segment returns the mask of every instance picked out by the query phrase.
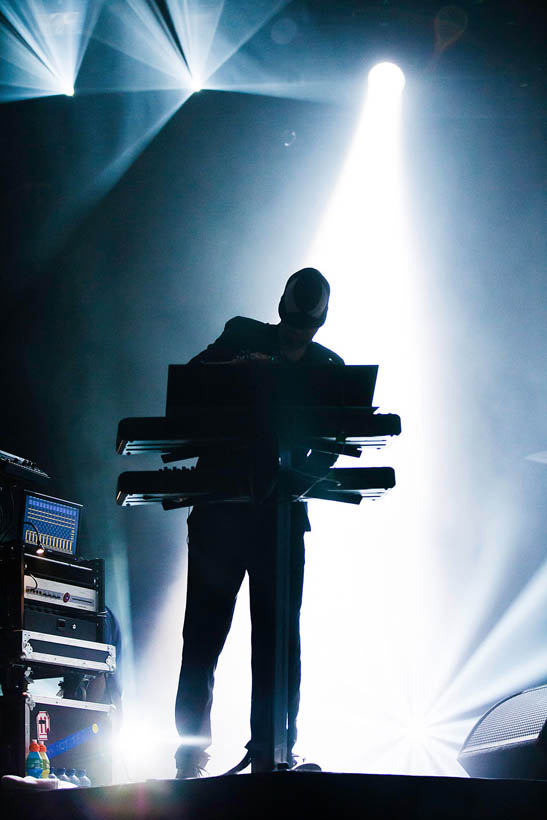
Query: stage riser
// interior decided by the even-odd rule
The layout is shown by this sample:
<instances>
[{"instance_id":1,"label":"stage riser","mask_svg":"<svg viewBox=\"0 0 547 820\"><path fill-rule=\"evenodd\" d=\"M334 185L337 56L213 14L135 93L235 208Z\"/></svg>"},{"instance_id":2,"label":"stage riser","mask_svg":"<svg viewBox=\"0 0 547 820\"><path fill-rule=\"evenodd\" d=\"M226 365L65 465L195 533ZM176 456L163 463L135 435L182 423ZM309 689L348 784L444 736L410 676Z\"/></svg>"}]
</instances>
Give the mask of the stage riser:
<instances>
[{"instance_id":1,"label":"stage riser","mask_svg":"<svg viewBox=\"0 0 547 820\"><path fill-rule=\"evenodd\" d=\"M57 820L76 820L94 818L102 820L209 820L278 817L284 820L314 820L318 818L353 818L360 820L442 820L544 820L547 801L547 781L499 780L316 773L280 773L211 778L191 781L151 781L140 784L42 794L1 793L0 809L4 818L18 817L33 820L53 817Z\"/></svg>"}]
</instances>

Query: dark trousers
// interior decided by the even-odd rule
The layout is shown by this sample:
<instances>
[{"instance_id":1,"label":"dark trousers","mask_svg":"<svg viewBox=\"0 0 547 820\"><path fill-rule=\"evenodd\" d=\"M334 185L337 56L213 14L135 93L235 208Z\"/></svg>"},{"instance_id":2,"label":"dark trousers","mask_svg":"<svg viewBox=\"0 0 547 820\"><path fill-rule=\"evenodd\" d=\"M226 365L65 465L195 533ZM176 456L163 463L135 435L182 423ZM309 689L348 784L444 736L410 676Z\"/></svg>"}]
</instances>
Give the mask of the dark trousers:
<instances>
[{"instance_id":1,"label":"dark trousers","mask_svg":"<svg viewBox=\"0 0 547 820\"><path fill-rule=\"evenodd\" d=\"M234 504L219 504L193 509L188 521L188 580L186 610L183 633L183 653L176 704L176 724L179 735L204 738L193 746L204 749L212 742L210 716L216 665L230 628L237 595L246 571L249 575L252 655L251 740L247 748L257 757L265 754L272 739L271 715L273 694L272 689L275 661L274 645L275 627L275 507ZM304 532L306 528L301 516L293 513L291 519L288 693L288 744L290 752L296 739L296 721L299 704L300 672L300 646L299 623L304 573Z\"/></svg>"}]
</instances>

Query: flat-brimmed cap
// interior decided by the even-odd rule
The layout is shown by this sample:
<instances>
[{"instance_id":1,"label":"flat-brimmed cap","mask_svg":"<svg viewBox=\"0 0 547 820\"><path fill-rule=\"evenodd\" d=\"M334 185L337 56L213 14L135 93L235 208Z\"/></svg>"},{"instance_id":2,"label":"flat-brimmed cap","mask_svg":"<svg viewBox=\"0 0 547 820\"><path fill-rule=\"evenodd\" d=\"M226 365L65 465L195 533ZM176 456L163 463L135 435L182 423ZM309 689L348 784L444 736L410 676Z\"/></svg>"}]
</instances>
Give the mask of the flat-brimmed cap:
<instances>
[{"instance_id":1,"label":"flat-brimmed cap","mask_svg":"<svg viewBox=\"0 0 547 820\"><path fill-rule=\"evenodd\" d=\"M328 281L316 268L304 268L294 273L288 280L279 304L279 314L282 320L293 327L319 327L324 324L327 316L330 287Z\"/></svg>"}]
</instances>

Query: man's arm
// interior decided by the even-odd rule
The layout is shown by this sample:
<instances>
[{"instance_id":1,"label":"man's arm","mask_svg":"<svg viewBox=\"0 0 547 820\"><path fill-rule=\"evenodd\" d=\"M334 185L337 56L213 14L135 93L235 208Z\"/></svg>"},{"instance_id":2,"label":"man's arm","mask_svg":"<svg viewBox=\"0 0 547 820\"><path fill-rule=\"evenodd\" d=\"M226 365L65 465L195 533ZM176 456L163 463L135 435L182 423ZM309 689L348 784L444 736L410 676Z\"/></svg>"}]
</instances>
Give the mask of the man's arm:
<instances>
[{"instance_id":1,"label":"man's arm","mask_svg":"<svg viewBox=\"0 0 547 820\"><path fill-rule=\"evenodd\" d=\"M191 359L189 364L211 364L215 363L240 364L246 361L265 362L271 362L274 358L268 351L270 346L268 337L264 335L264 328L269 327L261 322L245 317L237 316L228 321L220 337L203 351Z\"/></svg>"},{"instance_id":2,"label":"man's arm","mask_svg":"<svg viewBox=\"0 0 547 820\"><path fill-rule=\"evenodd\" d=\"M191 359L188 363L192 365L197 364L215 363L229 362L236 358L238 352L239 342L236 325L237 321L237 316L227 322L221 335L203 351Z\"/></svg>"}]
</instances>

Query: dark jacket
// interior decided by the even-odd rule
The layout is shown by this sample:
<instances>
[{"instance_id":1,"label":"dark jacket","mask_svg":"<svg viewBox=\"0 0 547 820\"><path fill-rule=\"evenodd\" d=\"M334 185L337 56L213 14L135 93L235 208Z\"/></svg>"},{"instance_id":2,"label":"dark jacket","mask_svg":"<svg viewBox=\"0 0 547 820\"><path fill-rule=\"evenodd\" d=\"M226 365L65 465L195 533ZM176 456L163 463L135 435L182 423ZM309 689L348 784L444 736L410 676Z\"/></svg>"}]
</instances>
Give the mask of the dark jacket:
<instances>
[{"instance_id":1,"label":"dark jacket","mask_svg":"<svg viewBox=\"0 0 547 820\"><path fill-rule=\"evenodd\" d=\"M190 364L210 362L219 362L228 361L248 353L258 352L273 356L277 358L281 357L278 339L278 325L272 325L248 318L239 316L231 319L227 322L221 336L206 349L191 360ZM310 342L302 359L295 363L289 363L290 366L331 364L344 365L343 359L331 350L314 341Z\"/></svg>"},{"instance_id":2,"label":"dark jacket","mask_svg":"<svg viewBox=\"0 0 547 820\"><path fill-rule=\"evenodd\" d=\"M304 365L344 365L343 359L331 350L313 341L308 346L302 358L296 362L285 361L281 355L278 338L278 325L272 325L248 318L237 316L227 322L221 335L203 351L189 361L190 365L227 362L237 358L243 358L252 353L261 353L271 356L274 361L283 362L288 367L298 367ZM335 460L337 456L315 451L309 452L296 449L292 455L293 468L316 475L326 473ZM220 454L213 454L201 457L197 467L227 466L236 467L243 472L248 469L248 463L241 451L231 454L228 450ZM302 502L294 512L302 521L305 532L310 529L305 506Z\"/></svg>"}]
</instances>

